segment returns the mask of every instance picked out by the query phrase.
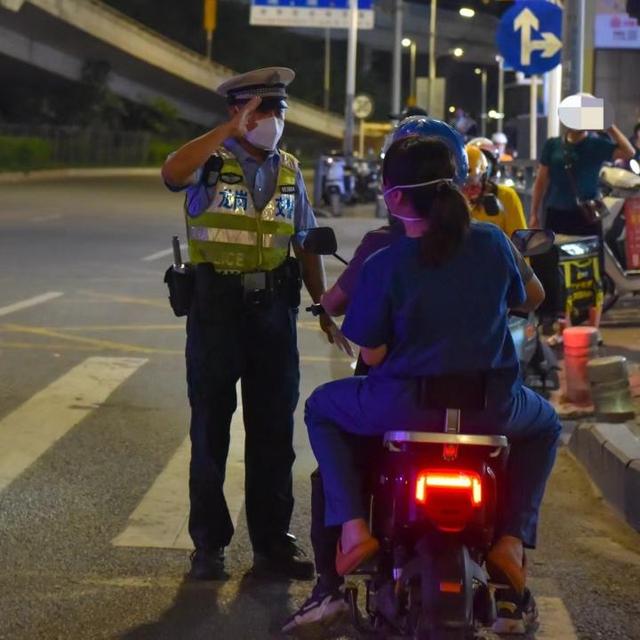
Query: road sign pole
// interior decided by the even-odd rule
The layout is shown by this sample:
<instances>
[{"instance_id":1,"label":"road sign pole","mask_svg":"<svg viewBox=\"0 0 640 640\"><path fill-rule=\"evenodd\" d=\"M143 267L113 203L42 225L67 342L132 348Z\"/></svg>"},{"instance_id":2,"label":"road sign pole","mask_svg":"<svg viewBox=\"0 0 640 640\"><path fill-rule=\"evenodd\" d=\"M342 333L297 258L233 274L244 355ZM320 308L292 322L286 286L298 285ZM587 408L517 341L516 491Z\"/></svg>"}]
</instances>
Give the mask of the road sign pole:
<instances>
[{"instance_id":1,"label":"road sign pole","mask_svg":"<svg viewBox=\"0 0 640 640\"><path fill-rule=\"evenodd\" d=\"M403 36L403 0L395 0L395 7L394 11L395 15L394 32L393 57L392 100L392 113L396 114L400 113L401 107L401 82L402 60L402 47L401 43Z\"/></svg>"},{"instance_id":2,"label":"road sign pole","mask_svg":"<svg viewBox=\"0 0 640 640\"><path fill-rule=\"evenodd\" d=\"M330 73L331 51L331 28L325 28L325 50L324 73L324 97L323 102L324 110L328 112L330 105Z\"/></svg>"},{"instance_id":3,"label":"road sign pole","mask_svg":"<svg viewBox=\"0 0 640 640\"><path fill-rule=\"evenodd\" d=\"M502 56L497 56L498 66L498 113L501 114L497 121L497 132L503 132L504 108L504 60Z\"/></svg>"},{"instance_id":4,"label":"road sign pole","mask_svg":"<svg viewBox=\"0 0 640 640\"><path fill-rule=\"evenodd\" d=\"M487 69L483 67L481 74L481 136L486 138L487 120Z\"/></svg>"},{"instance_id":5,"label":"road sign pole","mask_svg":"<svg viewBox=\"0 0 640 640\"><path fill-rule=\"evenodd\" d=\"M537 159L537 82L537 76L531 76L530 101L530 159Z\"/></svg>"},{"instance_id":6,"label":"road sign pole","mask_svg":"<svg viewBox=\"0 0 640 640\"><path fill-rule=\"evenodd\" d=\"M360 119L359 128L359 154L360 158L364 158L364 130L365 128L364 123L364 119Z\"/></svg>"},{"instance_id":7,"label":"road sign pole","mask_svg":"<svg viewBox=\"0 0 640 640\"><path fill-rule=\"evenodd\" d=\"M412 42L410 48L410 94L409 98L407 102L408 106L416 106L416 60L417 46L415 42Z\"/></svg>"},{"instance_id":8,"label":"road sign pole","mask_svg":"<svg viewBox=\"0 0 640 640\"><path fill-rule=\"evenodd\" d=\"M358 0L349 0L349 24L347 52L347 73L346 94L345 117L345 132L343 149L345 157L349 160L353 157L353 152L354 120L353 106L355 94L356 76L357 39L358 31Z\"/></svg>"},{"instance_id":9,"label":"road sign pole","mask_svg":"<svg viewBox=\"0 0 640 640\"><path fill-rule=\"evenodd\" d=\"M577 0L577 46L578 54L575 60L576 67L575 70L576 93L582 92L584 80L584 70L585 16L585 0Z\"/></svg>"},{"instance_id":10,"label":"road sign pole","mask_svg":"<svg viewBox=\"0 0 640 640\"><path fill-rule=\"evenodd\" d=\"M566 67L563 79L563 95L567 96L582 92L583 85L584 65L583 58L584 54L585 26L585 5L584 0L566 0L564 6L563 40L566 53L563 63Z\"/></svg>"},{"instance_id":11,"label":"road sign pole","mask_svg":"<svg viewBox=\"0 0 640 640\"><path fill-rule=\"evenodd\" d=\"M548 84L547 119L547 137L555 137L559 135L559 122L558 109L561 99L562 77L562 66L559 65L546 75Z\"/></svg>"}]
</instances>

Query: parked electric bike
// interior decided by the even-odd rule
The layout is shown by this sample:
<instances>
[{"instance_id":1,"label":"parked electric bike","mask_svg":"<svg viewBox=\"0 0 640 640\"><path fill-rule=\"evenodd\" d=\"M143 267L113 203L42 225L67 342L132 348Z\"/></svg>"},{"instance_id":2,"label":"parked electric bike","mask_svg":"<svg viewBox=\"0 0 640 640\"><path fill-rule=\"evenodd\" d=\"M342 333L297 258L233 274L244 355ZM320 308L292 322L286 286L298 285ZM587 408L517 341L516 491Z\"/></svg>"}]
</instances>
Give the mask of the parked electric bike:
<instances>
[{"instance_id":1,"label":"parked electric bike","mask_svg":"<svg viewBox=\"0 0 640 640\"><path fill-rule=\"evenodd\" d=\"M340 217L343 212L343 206L347 199L347 186L349 178L346 169L346 161L344 157L336 155L332 155L325 158L325 168L323 188L322 193L323 199L333 217Z\"/></svg>"},{"instance_id":2,"label":"parked electric bike","mask_svg":"<svg viewBox=\"0 0 640 640\"><path fill-rule=\"evenodd\" d=\"M494 539L495 527L501 504L500 488L508 455L508 442L505 436L462 434L460 428L462 412L486 407L486 373L434 376L422 380L420 398L425 408L445 410L442 424L424 424L425 431L404 431L402 424L390 424L379 459L374 463L368 484L369 520L372 532L382 545L374 562L358 571L365 579L366 590L365 613L358 606L358 587L349 583L346 592L354 625L361 632L384 637L398 637L419 640L471 640L480 628L490 626L495 618L494 589L505 585L492 585L483 564ZM307 251L324 255L337 255L336 239L331 228L310 230L305 243ZM553 233L537 230L520 232L520 248L536 252L548 250L553 242ZM321 312L320 305L313 305L308 311Z\"/></svg>"},{"instance_id":3,"label":"parked electric bike","mask_svg":"<svg viewBox=\"0 0 640 640\"><path fill-rule=\"evenodd\" d=\"M630 255L627 249L627 230L626 207L629 200L640 198L640 168L637 162L633 165L637 172L617 167L604 167L600 174L600 182L604 195L603 199L607 210L602 220L605 245L605 273L603 279L604 294L603 311L611 308L621 296L640 293L640 255L636 252ZM630 215L636 216L640 215L640 203Z\"/></svg>"}]
</instances>

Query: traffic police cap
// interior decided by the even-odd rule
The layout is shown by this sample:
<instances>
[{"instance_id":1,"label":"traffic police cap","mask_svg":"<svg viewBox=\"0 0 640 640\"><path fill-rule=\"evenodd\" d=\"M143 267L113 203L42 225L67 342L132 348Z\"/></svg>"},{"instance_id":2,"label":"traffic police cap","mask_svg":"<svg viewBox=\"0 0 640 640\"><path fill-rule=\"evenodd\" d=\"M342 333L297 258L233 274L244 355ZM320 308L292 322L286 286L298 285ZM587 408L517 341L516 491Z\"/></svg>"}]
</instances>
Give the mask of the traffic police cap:
<instances>
[{"instance_id":1,"label":"traffic police cap","mask_svg":"<svg viewBox=\"0 0 640 640\"><path fill-rule=\"evenodd\" d=\"M291 69L283 67L269 67L252 71L232 77L221 84L215 92L224 97L229 105L241 104L256 96L262 97L262 102L258 110L275 108L286 109L288 105L286 101L287 94L286 89L295 77L295 72Z\"/></svg>"}]
</instances>

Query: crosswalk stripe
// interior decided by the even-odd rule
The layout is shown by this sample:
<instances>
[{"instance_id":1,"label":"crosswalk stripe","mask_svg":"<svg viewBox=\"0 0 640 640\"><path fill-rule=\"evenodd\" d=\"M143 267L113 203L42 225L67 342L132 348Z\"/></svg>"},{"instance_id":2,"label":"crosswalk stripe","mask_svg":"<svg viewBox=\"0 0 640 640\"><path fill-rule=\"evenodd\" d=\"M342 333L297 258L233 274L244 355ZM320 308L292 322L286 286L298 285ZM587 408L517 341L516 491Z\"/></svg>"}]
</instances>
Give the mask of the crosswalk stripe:
<instances>
[{"instance_id":1,"label":"crosswalk stripe","mask_svg":"<svg viewBox=\"0 0 640 640\"><path fill-rule=\"evenodd\" d=\"M116 546L180 549L192 549L193 545L188 533L189 500L188 495L188 475L190 451L190 438L186 437L129 518L125 529L111 542ZM238 407L231 422L231 442L228 457L224 490L232 521L236 527L244 501L244 430L240 388L239 383L237 387Z\"/></svg>"},{"instance_id":2,"label":"crosswalk stripe","mask_svg":"<svg viewBox=\"0 0 640 640\"><path fill-rule=\"evenodd\" d=\"M148 361L140 358L90 357L47 386L0 421L0 492L5 488L58 440L104 402L114 390Z\"/></svg>"},{"instance_id":3,"label":"crosswalk stripe","mask_svg":"<svg viewBox=\"0 0 640 640\"><path fill-rule=\"evenodd\" d=\"M60 292L49 292L37 296L2 307L0 307L0 316L3 316L43 303L60 297L64 294Z\"/></svg>"},{"instance_id":4,"label":"crosswalk stripe","mask_svg":"<svg viewBox=\"0 0 640 640\"><path fill-rule=\"evenodd\" d=\"M536 600L540 614L540 628L536 631L535 636L536 640L577 640L578 637L570 616L561 598L553 597L536 596Z\"/></svg>"}]
</instances>

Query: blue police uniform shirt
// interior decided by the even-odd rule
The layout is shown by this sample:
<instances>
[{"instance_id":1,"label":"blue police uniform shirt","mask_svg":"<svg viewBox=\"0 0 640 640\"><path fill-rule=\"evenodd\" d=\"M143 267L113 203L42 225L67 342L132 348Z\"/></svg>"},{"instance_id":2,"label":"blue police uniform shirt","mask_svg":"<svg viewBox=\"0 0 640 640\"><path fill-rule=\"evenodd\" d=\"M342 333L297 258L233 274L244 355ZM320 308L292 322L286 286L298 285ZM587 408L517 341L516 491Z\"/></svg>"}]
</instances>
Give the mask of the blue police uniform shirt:
<instances>
[{"instance_id":1,"label":"blue police uniform shirt","mask_svg":"<svg viewBox=\"0 0 640 640\"><path fill-rule=\"evenodd\" d=\"M556 209L567 210L576 209L576 194L570 178L565 167L565 147L569 160L573 166L572 171L580 200L596 199L599 195L599 173L604 163L612 160L617 145L608 138L593 135L589 135L576 144L566 145L562 137L549 138L544 144L541 154L540 164L548 167L550 180L546 200L546 206Z\"/></svg>"},{"instance_id":2,"label":"blue police uniform shirt","mask_svg":"<svg viewBox=\"0 0 640 640\"><path fill-rule=\"evenodd\" d=\"M264 208L274 194L279 173L280 157L278 150L268 152L268 156L262 164L252 156L234 139L227 139L224 144L225 148L236 158L242 169L247 186L250 191L256 208L260 210ZM303 242L306 235L305 230L317 227L317 222L308 197L301 171L298 169L296 180L296 202L293 219L297 242ZM166 184L169 189L175 191L186 190L186 205L190 214L196 216L206 210L213 200L216 185L209 187L202 181L202 167L193 176L190 184L179 188Z\"/></svg>"},{"instance_id":3,"label":"blue police uniform shirt","mask_svg":"<svg viewBox=\"0 0 640 640\"><path fill-rule=\"evenodd\" d=\"M523 282L507 238L497 226L486 223L472 224L458 252L446 263L435 268L426 267L420 262L420 239L402 237L388 247L372 255L365 263L342 327L344 335L358 345L371 348L386 344L389 352L381 365L372 369L370 375L392 378L411 378L452 373L500 370L509 389L518 380L519 366L515 349L508 327L507 309L519 307L526 299Z\"/></svg>"}]
</instances>

